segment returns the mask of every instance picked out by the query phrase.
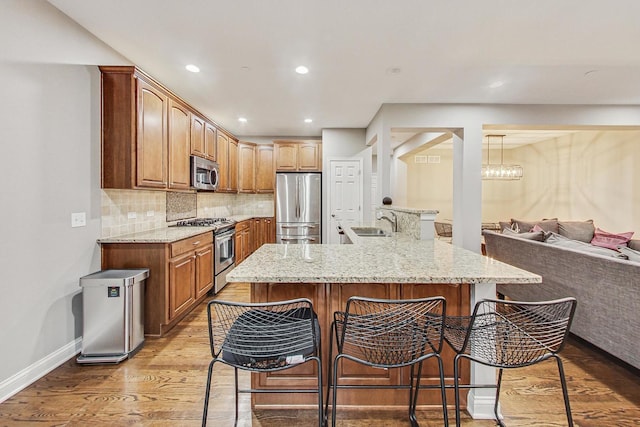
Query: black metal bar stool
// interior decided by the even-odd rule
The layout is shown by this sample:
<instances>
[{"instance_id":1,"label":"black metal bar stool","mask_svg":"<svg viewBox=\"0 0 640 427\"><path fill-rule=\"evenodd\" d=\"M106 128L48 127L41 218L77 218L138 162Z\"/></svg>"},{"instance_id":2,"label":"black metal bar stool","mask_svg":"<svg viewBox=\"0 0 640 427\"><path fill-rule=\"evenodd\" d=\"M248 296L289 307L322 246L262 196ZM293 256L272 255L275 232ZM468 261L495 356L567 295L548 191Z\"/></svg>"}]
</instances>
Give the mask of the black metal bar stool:
<instances>
[{"instance_id":1,"label":"black metal bar stool","mask_svg":"<svg viewBox=\"0 0 640 427\"><path fill-rule=\"evenodd\" d=\"M207 304L210 346L212 357L208 370L202 424L206 427L209 398L214 364L218 361L233 367L235 376L235 426L238 419L238 393L318 393L318 426L323 426L322 381L320 327L311 302L307 298L268 303L238 303L213 300ZM265 372L285 370L310 361L317 362L318 378L318 385L316 389L251 389L239 390L238 385L238 369L255 372Z\"/></svg>"},{"instance_id":2,"label":"black metal bar stool","mask_svg":"<svg viewBox=\"0 0 640 427\"><path fill-rule=\"evenodd\" d=\"M361 389L382 388L409 389L408 401L409 417L412 426L418 425L415 413L419 389L428 387L419 387L423 361L435 356L438 362L444 422L444 426L448 425L443 365L440 354L443 341L443 324L446 308L446 300L442 297L408 300L386 300L357 297L352 297L347 300L345 312L334 312L329 356L332 357L334 337L337 345L337 353L333 361L333 368L329 365L329 384L325 406L325 416L328 417L329 392L333 391L332 427L336 424L337 388ZM410 384L393 386L343 385L338 384L337 370L340 359L346 359L369 366L387 369L411 366Z\"/></svg>"},{"instance_id":3,"label":"black metal bar stool","mask_svg":"<svg viewBox=\"0 0 640 427\"><path fill-rule=\"evenodd\" d=\"M445 339L457 353L454 360L454 376L456 419L456 426L460 426L460 388L496 388L494 411L496 422L505 427L498 414L498 404L503 370L529 366L554 357L557 362L569 427L573 425L565 377L562 362L558 354L563 346L572 321L576 306L576 298L565 298L557 300L540 302L523 302L487 299L476 303L472 316L447 316L445 322ZM499 369L496 385L459 385L459 364L463 358Z\"/></svg>"}]
</instances>

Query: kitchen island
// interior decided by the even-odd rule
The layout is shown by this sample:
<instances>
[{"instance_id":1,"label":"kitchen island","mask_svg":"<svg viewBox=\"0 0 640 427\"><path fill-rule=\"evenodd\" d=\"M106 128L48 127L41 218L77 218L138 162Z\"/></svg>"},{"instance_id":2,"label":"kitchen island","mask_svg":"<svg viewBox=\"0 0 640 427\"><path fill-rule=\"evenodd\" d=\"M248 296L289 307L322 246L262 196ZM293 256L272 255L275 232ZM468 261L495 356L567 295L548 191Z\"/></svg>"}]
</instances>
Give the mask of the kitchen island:
<instances>
[{"instance_id":1,"label":"kitchen island","mask_svg":"<svg viewBox=\"0 0 640 427\"><path fill-rule=\"evenodd\" d=\"M230 282L251 282L251 299L255 302L265 302L305 297L311 300L318 315L321 327L324 376L328 371L328 353L332 312L344 309L347 299L354 295L391 299L402 299L443 296L447 299L447 315L467 315L476 301L485 298L495 298L496 283L504 283L528 285L542 282L539 276L438 240L417 240L403 233L390 233L390 237L359 237L348 227L344 228L353 244L335 245L264 245L227 276ZM369 368L344 360L338 372L340 384L408 384L409 374L408 369L388 370ZM364 408L373 405L377 408L405 408L407 404L407 390L351 390L340 390L339 406ZM305 364L293 369L266 374L252 374L252 386L264 388L312 388L316 380L315 365ZM258 407L291 407L314 404L314 396L303 394L253 394L253 404ZM493 390L479 389L469 393L468 409L474 418L493 418ZM488 383L495 382L495 371L491 368L466 365L461 373L461 382ZM421 381L423 385L439 384L437 365L434 359L425 363ZM425 390L420 393L418 405L423 408L440 406L439 391ZM453 352L446 344L443 356L447 384L453 384ZM449 402L453 403L453 391L448 394Z\"/></svg>"}]
</instances>

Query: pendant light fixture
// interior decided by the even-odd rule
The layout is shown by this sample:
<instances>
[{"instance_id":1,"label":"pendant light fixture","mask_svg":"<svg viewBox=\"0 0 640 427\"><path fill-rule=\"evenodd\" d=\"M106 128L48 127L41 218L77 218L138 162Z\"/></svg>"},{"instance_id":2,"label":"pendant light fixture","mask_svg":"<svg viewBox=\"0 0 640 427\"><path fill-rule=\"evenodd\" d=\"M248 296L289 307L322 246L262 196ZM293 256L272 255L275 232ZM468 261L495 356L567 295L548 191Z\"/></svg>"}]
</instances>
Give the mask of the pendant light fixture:
<instances>
[{"instance_id":1,"label":"pendant light fixture","mask_svg":"<svg viewBox=\"0 0 640 427\"><path fill-rule=\"evenodd\" d=\"M523 170L522 166L513 164L509 165L504 164L504 135L487 135L487 163L482 165L482 180L520 180L523 176ZM500 164L491 164L490 159L491 139L500 138Z\"/></svg>"}]
</instances>

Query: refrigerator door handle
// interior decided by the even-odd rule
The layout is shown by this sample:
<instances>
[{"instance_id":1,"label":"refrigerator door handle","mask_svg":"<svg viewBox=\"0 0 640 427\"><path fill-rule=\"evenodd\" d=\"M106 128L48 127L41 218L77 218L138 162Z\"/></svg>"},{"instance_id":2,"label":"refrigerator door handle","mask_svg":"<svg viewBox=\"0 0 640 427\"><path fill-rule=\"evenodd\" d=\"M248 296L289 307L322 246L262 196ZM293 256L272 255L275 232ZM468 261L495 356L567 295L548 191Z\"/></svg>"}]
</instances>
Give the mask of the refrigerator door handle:
<instances>
[{"instance_id":1,"label":"refrigerator door handle","mask_svg":"<svg viewBox=\"0 0 640 427\"><path fill-rule=\"evenodd\" d=\"M296 215L299 219L300 215L300 183L299 176L296 175Z\"/></svg>"}]
</instances>

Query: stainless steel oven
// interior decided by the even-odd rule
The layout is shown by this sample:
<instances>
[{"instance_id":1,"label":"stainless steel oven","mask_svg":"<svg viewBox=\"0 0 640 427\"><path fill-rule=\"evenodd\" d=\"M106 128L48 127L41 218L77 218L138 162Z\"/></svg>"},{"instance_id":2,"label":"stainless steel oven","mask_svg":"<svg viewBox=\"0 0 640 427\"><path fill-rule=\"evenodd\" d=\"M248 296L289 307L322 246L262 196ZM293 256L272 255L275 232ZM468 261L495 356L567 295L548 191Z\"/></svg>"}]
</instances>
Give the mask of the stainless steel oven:
<instances>
[{"instance_id":1,"label":"stainless steel oven","mask_svg":"<svg viewBox=\"0 0 640 427\"><path fill-rule=\"evenodd\" d=\"M226 276L235 266L235 228L230 229L219 233L214 233L214 271L215 277L214 282L214 292L217 293L227 284Z\"/></svg>"}]
</instances>

